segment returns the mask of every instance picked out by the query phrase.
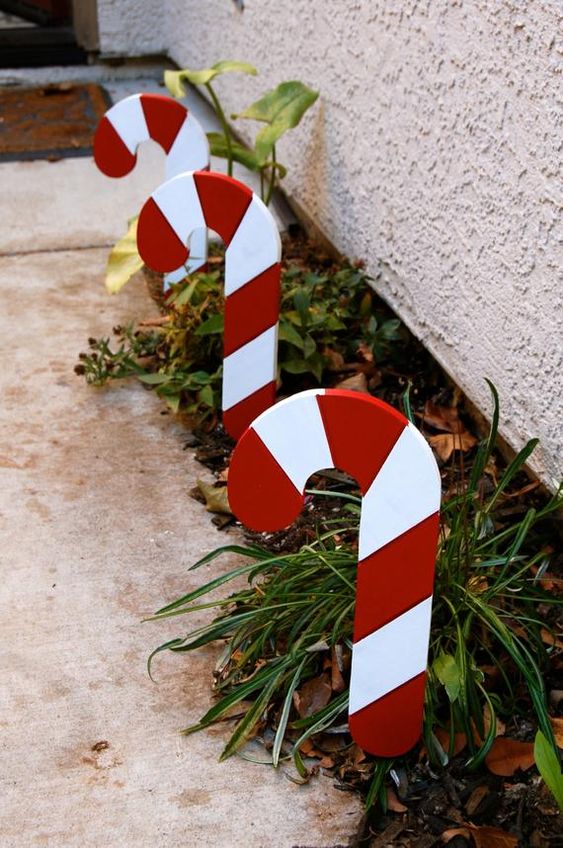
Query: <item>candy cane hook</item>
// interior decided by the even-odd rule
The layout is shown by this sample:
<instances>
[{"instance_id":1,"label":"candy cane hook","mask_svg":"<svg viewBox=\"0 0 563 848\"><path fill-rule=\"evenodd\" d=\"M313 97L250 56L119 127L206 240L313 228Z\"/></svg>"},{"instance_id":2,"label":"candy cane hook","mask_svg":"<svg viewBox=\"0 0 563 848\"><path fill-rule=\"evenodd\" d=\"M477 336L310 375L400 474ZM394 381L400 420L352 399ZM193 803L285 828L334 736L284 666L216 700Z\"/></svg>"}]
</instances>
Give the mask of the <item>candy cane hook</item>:
<instances>
[{"instance_id":1,"label":"candy cane hook","mask_svg":"<svg viewBox=\"0 0 563 848\"><path fill-rule=\"evenodd\" d=\"M136 151L140 144L151 139L157 142L166 152L165 172L167 180L185 171L209 169L210 152L206 135L201 126L182 104L168 96L155 94L135 94L120 101L109 109L99 123L94 139L94 159L99 169L109 177L121 178L131 172L137 161ZM168 275L165 281L165 287L186 275L203 267L207 260L207 233L205 229L194 232L190 242L190 257L183 267Z\"/></svg>"},{"instance_id":2,"label":"candy cane hook","mask_svg":"<svg viewBox=\"0 0 563 848\"><path fill-rule=\"evenodd\" d=\"M184 261L187 253L186 243L192 231L205 226L219 234L226 246L224 352L222 398L224 426L231 436L237 439L258 414L273 404L275 399L277 359L277 328L279 315L281 243L276 223L266 206L248 187L233 178L218 173L201 172L181 174L158 188L144 205L139 218L137 237L139 252L147 265L157 271L167 271Z\"/></svg>"},{"instance_id":3,"label":"candy cane hook","mask_svg":"<svg viewBox=\"0 0 563 848\"><path fill-rule=\"evenodd\" d=\"M389 757L403 754L415 744L421 732L435 562L439 526L440 476L430 448L415 427L390 406L365 394L330 389L301 392L260 414L235 447L229 471L228 496L233 513L245 524L255 530L277 530L294 521L302 507L305 484L312 473L334 466L354 476L363 494L359 539L359 553L349 706L349 720L351 735L363 749L375 755Z\"/></svg>"}]
</instances>

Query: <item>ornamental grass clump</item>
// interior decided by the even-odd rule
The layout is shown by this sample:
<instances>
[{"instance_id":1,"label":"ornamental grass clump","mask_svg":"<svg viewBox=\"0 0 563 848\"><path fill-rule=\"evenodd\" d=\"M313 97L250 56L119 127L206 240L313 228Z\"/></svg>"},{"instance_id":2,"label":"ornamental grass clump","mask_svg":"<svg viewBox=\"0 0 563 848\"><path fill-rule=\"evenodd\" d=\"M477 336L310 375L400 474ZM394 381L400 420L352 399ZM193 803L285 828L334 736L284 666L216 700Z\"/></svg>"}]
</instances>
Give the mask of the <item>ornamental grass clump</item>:
<instances>
[{"instance_id":1,"label":"ornamental grass clump","mask_svg":"<svg viewBox=\"0 0 563 848\"><path fill-rule=\"evenodd\" d=\"M246 562L166 605L150 619L156 621L212 608L216 616L206 624L161 645L150 655L149 668L159 651L183 653L217 641L222 649L215 676L216 702L198 723L183 730L189 734L224 719L236 722L222 754L223 759L241 750L258 731L268 744L272 766L292 760L302 781L311 775L306 752L322 751L327 738L341 738L341 751L353 746L347 732L348 685L352 640L357 560L357 538L361 500L340 474L322 481L307 496L322 506L312 540L295 551L276 553L257 543L219 547L191 567L198 568L227 552L245 556ZM544 587L550 555L542 540L542 522L561 505L561 491L517 517L503 509L517 476L537 444L530 441L499 476L493 461L499 412L497 392L491 384L494 410L489 436L480 442L468 467L458 467L442 505L422 742L431 764L445 766L463 736L467 767L474 769L484 762L496 738L497 722L533 710L538 727L552 749L555 745L547 708L544 678L556 642L539 610L553 609L557 597ZM394 767L394 760L372 760L362 773L368 806L377 800L386 803L385 775ZM217 590L243 578L247 586L217 597Z\"/></svg>"}]
</instances>

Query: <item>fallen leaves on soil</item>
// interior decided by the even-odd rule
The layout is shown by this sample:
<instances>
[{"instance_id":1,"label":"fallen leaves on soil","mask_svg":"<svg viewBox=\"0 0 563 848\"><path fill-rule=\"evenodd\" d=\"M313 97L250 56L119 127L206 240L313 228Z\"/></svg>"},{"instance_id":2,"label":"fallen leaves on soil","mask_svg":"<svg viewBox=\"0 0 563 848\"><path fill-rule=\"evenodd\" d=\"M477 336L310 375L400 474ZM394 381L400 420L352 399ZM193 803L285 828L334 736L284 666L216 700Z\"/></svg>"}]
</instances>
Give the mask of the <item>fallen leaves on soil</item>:
<instances>
[{"instance_id":1,"label":"fallen leaves on soil","mask_svg":"<svg viewBox=\"0 0 563 848\"><path fill-rule=\"evenodd\" d=\"M494 742L485 760L488 769L494 774L505 777L511 777L520 769L524 771L530 768L534 763L533 743L520 741L504 737L497 737Z\"/></svg>"}]
</instances>

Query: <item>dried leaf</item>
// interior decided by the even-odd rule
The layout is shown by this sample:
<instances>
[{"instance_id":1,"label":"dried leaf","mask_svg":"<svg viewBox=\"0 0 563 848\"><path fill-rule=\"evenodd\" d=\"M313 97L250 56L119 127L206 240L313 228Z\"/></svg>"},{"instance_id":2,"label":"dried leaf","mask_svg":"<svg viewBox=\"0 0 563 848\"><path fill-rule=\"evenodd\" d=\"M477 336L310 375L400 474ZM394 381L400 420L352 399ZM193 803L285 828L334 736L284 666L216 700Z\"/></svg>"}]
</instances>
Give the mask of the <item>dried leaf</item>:
<instances>
[{"instance_id":1,"label":"dried leaf","mask_svg":"<svg viewBox=\"0 0 563 848\"><path fill-rule=\"evenodd\" d=\"M357 352L365 362L373 363L374 359L372 350L370 346L364 342L360 342L360 343L357 349Z\"/></svg>"},{"instance_id":2,"label":"dried leaf","mask_svg":"<svg viewBox=\"0 0 563 848\"><path fill-rule=\"evenodd\" d=\"M305 718L310 716L323 707L329 702L332 692L331 686L326 675L323 674L306 682L301 688L294 693L293 698L295 707L301 718Z\"/></svg>"},{"instance_id":3,"label":"dried leaf","mask_svg":"<svg viewBox=\"0 0 563 848\"><path fill-rule=\"evenodd\" d=\"M486 703L483 710L484 732L486 737L488 733L491 725L491 715L489 707ZM505 723L500 720L497 715L496 720L496 730L495 735L496 737L504 735L506 731L506 727Z\"/></svg>"},{"instance_id":4,"label":"dried leaf","mask_svg":"<svg viewBox=\"0 0 563 848\"><path fill-rule=\"evenodd\" d=\"M470 832L468 827L461 827L459 828L451 828L444 831L441 835L441 839L444 844L446 844L456 837L461 836L469 841L470 839Z\"/></svg>"},{"instance_id":5,"label":"dried leaf","mask_svg":"<svg viewBox=\"0 0 563 848\"><path fill-rule=\"evenodd\" d=\"M516 836L496 827L486 826L480 827L471 827L471 834L476 848L515 848L519 842Z\"/></svg>"},{"instance_id":6,"label":"dried leaf","mask_svg":"<svg viewBox=\"0 0 563 848\"><path fill-rule=\"evenodd\" d=\"M336 384L336 388L341 389L345 389L353 391L364 392L368 392L368 386L366 376L362 371L347 378Z\"/></svg>"},{"instance_id":7,"label":"dried leaf","mask_svg":"<svg viewBox=\"0 0 563 848\"><path fill-rule=\"evenodd\" d=\"M217 487L212 484L208 484L201 480L197 480L197 487L205 499L206 507L209 512L231 515L232 513L229 504L227 494L227 487L223 486Z\"/></svg>"},{"instance_id":8,"label":"dried leaf","mask_svg":"<svg viewBox=\"0 0 563 848\"><path fill-rule=\"evenodd\" d=\"M299 749L300 753L307 757L322 759L325 756L323 752L316 748L311 740L312 739L307 739L300 745Z\"/></svg>"},{"instance_id":9,"label":"dried leaf","mask_svg":"<svg viewBox=\"0 0 563 848\"><path fill-rule=\"evenodd\" d=\"M481 785L474 789L465 805L465 809L468 816L472 817L475 813L486 795L489 794L489 788L485 785Z\"/></svg>"},{"instance_id":10,"label":"dried leaf","mask_svg":"<svg viewBox=\"0 0 563 848\"><path fill-rule=\"evenodd\" d=\"M435 729L434 733L443 749L446 753L448 752L450 739L450 734L449 729L439 727ZM452 756L455 756L465 748L467 744L467 738L465 733L461 732L456 732L454 735L454 746Z\"/></svg>"},{"instance_id":11,"label":"dried leaf","mask_svg":"<svg viewBox=\"0 0 563 848\"><path fill-rule=\"evenodd\" d=\"M529 769L534 763L534 758L533 743L523 742L505 737L497 737L494 742L485 760L487 766L492 773L500 776L509 777L514 775L518 769L525 770Z\"/></svg>"},{"instance_id":12,"label":"dried leaf","mask_svg":"<svg viewBox=\"0 0 563 848\"><path fill-rule=\"evenodd\" d=\"M445 431L448 433L460 433L466 430L465 425L460 421L457 408L453 407L441 407L428 400L425 405L423 417L425 423L439 430Z\"/></svg>"},{"instance_id":13,"label":"dried leaf","mask_svg":"<svg viewBox=\"0 0 563 848\"><path fill-rule=\"evenodd\" d=\"M428 442L441 460L447 461L455 450L465 452L471 449L476 443L476 438L466 431L456 433L445 433L429 437Z\"/></svg>"},{"instance_id":14,"label":"dried leaf","mask_svg":"<svg viewBox=\"0 0 563 848\"><path fill-rule=\"evenodd\" d=\"M550 717L550 722L552 726L553 731L556 743L559 748L563 748L563 717Z\"/></svg>"},{"instance_id":15,"label":"dried leaf","mask_svg":"<svg viewBox=\"0 0 563 848\"><path fill-rule=\"evenodd\" d=\"M556 634L550 631L546 628L541 628L540 633L541 638L544 643L545 644L551 647L555 647L557 649L563 649L563 640Z\"/></svg>"},{"instance_id":16,"label":"dried leaf","mask_svg":"<svg viewBox=\"0 0 563 848\"><path fill-rule=\"evenodd\" d=\"M480 594L486 591L489 587L488 581L486 577L482 575L474 575L467 581L467 588L474 594Z\"/></svg>"},{"instance_id":17,"label":"dried leaf","mask_svg":"<svg viewBox=\"0 0 563 848\"><path fill-rule=\"evenodd\" d=\"M344 358L341 353L337 352L333 348L326 346L322 352L323 356L329 361L327 367L329 371L341 371L345 364Z\"/></svg>"},{"instance_id":18,"label":"dried leaf","mask_svg":"<svg viewBox=\"0 0 563 848\"><path fill-rule=\"evenodd\" d=\"M405 805L401 803L397 796L395 792L391 787L386 787L387 801L387 806L390 811L397 813L405 813L408 809Z\"/></svg>"},{"instance_id":19,"label":"dried leaf","mask_svg":"<svg viewBox=\"0 0 563 848\"><path fill-rule=\"evenodd\" d=\"M346 688L346 684L341 671L337 649L336 647L333 647L331 653L331 686L333 691L338 693L343 692Z\"/></svg>"}]
</instances>

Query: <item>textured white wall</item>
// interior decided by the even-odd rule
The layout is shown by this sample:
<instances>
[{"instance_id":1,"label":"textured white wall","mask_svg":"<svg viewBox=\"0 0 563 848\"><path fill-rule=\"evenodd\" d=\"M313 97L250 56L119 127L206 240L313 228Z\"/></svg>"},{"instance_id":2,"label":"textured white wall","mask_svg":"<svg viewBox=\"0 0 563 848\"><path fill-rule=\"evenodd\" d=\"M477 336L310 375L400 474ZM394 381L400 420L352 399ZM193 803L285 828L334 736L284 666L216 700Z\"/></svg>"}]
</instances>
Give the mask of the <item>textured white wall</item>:
<instances>
[{"instance_id":1,"label":"textured white wall","mask_svg":"<svg viewBox=\"0 0 563 848\"><path fill-rule=\"evenodd\" d=\"M171 57L181 65L203 66L228 57L254 62L261 74L256 79L235 75L217 82L229 110L239 110L266 89L285 79L297 78L320 90L322 96L300 127L280 143L279 159L290 167L285 187L345 254L366 259L371 273L383 270L380 292L484 412L490 410L484 376L493 380L501 393L503 434L516 449L535 434L543 440L533 464L545 481L560 476L563 409L561 325L562 321L561 283L563 222L561 91L563 79L563 9L559 0L422 0L343 2L339 0L247 0L242 14L230 0L166 0L166 40Z\"/></svg>"},{"instance_id":2,"label":"textured white wall","mask_svg":"<svg viewBox=\"0 0 563 848\"><path fill-rule=\"evenodd\" d=\"M165 0L97 0L100 51L103 56L125 56L136 57L166 53L165 24Z\"/></svg>"}]
</instances>

